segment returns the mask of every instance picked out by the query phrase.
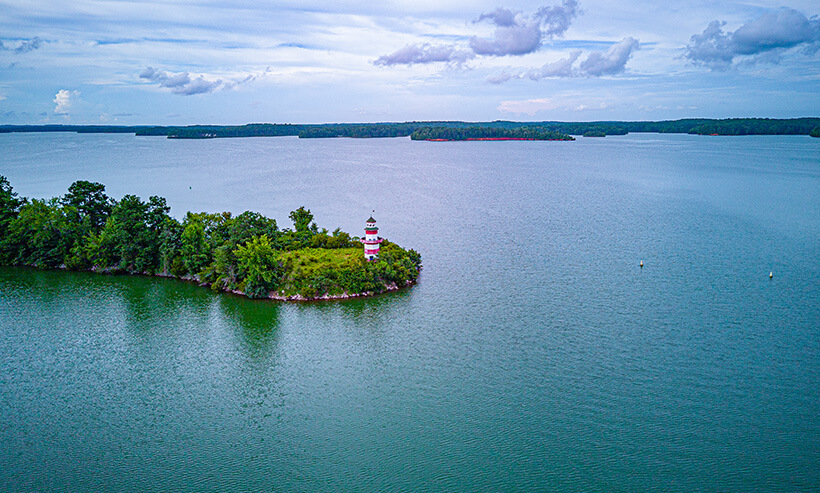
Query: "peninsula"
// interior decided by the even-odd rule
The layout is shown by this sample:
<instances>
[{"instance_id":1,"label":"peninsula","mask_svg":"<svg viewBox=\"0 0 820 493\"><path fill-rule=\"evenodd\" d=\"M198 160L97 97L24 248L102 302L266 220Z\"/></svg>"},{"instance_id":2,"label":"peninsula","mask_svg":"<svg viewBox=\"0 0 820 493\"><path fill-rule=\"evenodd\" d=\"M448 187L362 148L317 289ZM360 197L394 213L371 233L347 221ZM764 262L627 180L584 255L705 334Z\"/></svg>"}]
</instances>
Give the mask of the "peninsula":
<instances>
[{"instance_id":1,"label":"peninsula","mask_svg":"<svg viewBox=\"0 0 820 493\"><path fill-rule=\"evenodd\" d=\"M163 197L151 196L146 203L133 194L116 201L106 195L104 185L85 181L74 181L65 195L47 200L19 198L5 177L0 176L0 264L55 269L81 270L112 274L138 274L177 278L196 282L217 291L231 292L249 297L296 301L366 296L398 289L416 283L421 267L421 255L373 234L378 231L373 218L367 220L367 238L363 241L337 229L331 232L318 228L309 209L302 207L290 212L293 229L279 229L275 220L250 211L234 216L230 213L187 213L181 222L169 215L170 210Z\"/></svg>"}]
</instances>

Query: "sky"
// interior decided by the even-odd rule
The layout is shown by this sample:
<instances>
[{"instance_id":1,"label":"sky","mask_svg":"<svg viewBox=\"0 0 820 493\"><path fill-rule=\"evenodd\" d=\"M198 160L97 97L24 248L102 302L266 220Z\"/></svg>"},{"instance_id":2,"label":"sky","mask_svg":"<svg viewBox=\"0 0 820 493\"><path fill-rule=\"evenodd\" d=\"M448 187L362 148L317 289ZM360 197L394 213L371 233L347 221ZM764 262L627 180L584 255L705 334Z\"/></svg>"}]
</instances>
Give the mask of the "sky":
<instances>
[{"instance_id":1,"label":"sky","mask_svg":"<svg viewBox=\"0 0 820 493\"><path fill-rule=\"evenodd\" d=\"M490 121L495 120L539 121L650 120L750 117L789 118L820 115L820 4L817 0L769 1L730 1L546 0L541 2L510 0L387 0L373 1L263 0L0 0L0 124L83 124L150 125L363 122L438 120Z\"/></svg>"}]
</instances>

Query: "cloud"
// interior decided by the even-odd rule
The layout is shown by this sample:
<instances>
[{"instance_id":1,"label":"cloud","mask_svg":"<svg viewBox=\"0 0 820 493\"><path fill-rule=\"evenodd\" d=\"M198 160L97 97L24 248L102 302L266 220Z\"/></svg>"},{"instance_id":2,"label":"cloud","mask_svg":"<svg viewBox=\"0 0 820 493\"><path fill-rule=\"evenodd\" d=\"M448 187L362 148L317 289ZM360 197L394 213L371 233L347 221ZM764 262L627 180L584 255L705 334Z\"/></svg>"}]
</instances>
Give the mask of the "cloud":
<instances>
[{"instance_id":1,"label":"cloud","mask_svg":"<svg viewBox=\"0 0 820 493\"><path fill-rule=\"evenodd\" d=\"M507 81L511 79L519 79L528 78L535 81L545 78L559 78L570 77L578 75L578 70L573 68L573 65L580 56L583 50L573 50L567 58L561 59L555 62L548 63L538 68L534 68L524 72L520 72L516 74L504 73L488 77L487 81L494 84L499 84Z\"/></svg>"},{"instance_id":2,"label":"cloud","mask_svg":"<svg viewBox=\"0 0 820 493\"><path fill-rule=\"evenodd\" d=\"M640 49L639 41L631 37L627 37L612 46L605 52L591 52L576 68L574 65L581 55L583 50L573 50L568 57L554 62L548 63L540 67L517 73L504 73L487 77L487 81L494 84L499 84L512 79L521 79L528 78L535 81L546 78L589 77L598 77L617 74L624 71L627 62L634 51Z\"/></svg>"},{"instance_id":3,"label":"cloud","mask_svg":"<svg viewBox=\"0 0 820 493\"><path fill-rule=\"evenodd\" d=\"M53 100L56 105L54 109L54 113L62 115L68 115L73 106L75 106L79 99L80 94L77 90L71 91L63 89L58 91Z\"/></svg>"},{"instance_id":4,"label":"cloud","mask_svg":"<svg viewBox=\"0 0 820 493\"><path fill-rule=\"evenodd\" d=\"M536 50L540 45L542 36L540 20L527 18L519 13L513 25L499 25L495 31L493 39L485 39L474 36L470 37L469 43L471 48L476 54L496 56L519 55L530 53Z\"/></svg>"},{"instance_id":5,"label":"cloud","mask_svg":"<svg viewBox=\"0 0 820 493\"><path fill-rule=\"evenodd\" d=\"M820 21L814 17L810 19L800 12L793 9L783 8L776 11L768 12L755 19L749 21L733 32L723 32L725 22L711 21L702 33L692 35L684 56L697 65L706 66L716 70L725 70L732 66L737 57L748 57L743 62L749 64L779 62L784 52L794 47L803 46L805 54L811 54L820 49Z\"/></svg>"},{"instance_id":6,"label":"cloud","mask_svg":"<svg viewBox=\"0 0 820 493\"><path fill-rule=\"evenodd\" d=\"M497 108L501 112L505 113L524 114L529 116L533 116L537 113L544 111L553 111L557 110L578 112L583 111L598 111L608 109L609 105L606 101L593 102L589 101L584 97L585 102L579 103L572 97L568 98L541 98L522 100L512 100L502 101Z\"/></svg>"},{"instance_id":7,"label":"cloud","mask_svg":"<svg viewBox=\"0 0 820 493\"><path fill-rule=\"evenodd\" d=\"M13 51L18 54L26 53L40 48L43 42L39 37L36 36L30 40L25 41L18 47Z\"/></svg>"},{"instance_id":8,"label":"cloud","mask_svg":"<svg viewBox=\"0 0 820 493\"><path fill-rule=\"evenodd\" d=\"M174 89L172 92L183 95L193 95L213 92L216 89L222 84L222 80L208 81L201 76L198 77L185 85Z\"/></svg>"},{"instance_id":9,"label":"cloud","mask_svg":"<svg viewBox=\"0 0 820 493\"><path fill-rule=\"evenodd\" d=\"M568 29L573 18L577 16L580 12L578 8L578 2L575 0L564 0L561 6L545 7L541 7L536 14L547 27L546 34L549 36L562 36Z\"/></svg>"},{"instance_id":10,"label":"cloud","mask_svg":"<svg viewBox=\"0 0 820 493\"><path fill-rule=\"evenodd\" d=\"M611 47L605 53L599 52L593 52L579 65L580 71L583 75L595 77L600 76L617 74L623 72L626 64L634 51L640 49L639 41L631 37L627 37L622 40Z\"/></svg>"},{"instance_id":11,"label":"cloud","mask_svg":"<svg viewBox=\"0 0 820 493\"><path fill-rule=\"evenodd\" d=\"M42 39L36 36L29 40L22 42L18 47L14 48L9 48L4 45L2 41L0 41L0 50L5 51L11 51L16 54L20 54L27 53L31 51L35 50L41 47L43 43Z\"/></svg>"},{"instance_id":12,"label":"cloud","mask_svg":"<svg viewBox=\"0 0 820 493\"><path fill-rule=\"evenodd\" d=\"M514 26L516 23L516 12L501 7L497 7L493 12L481 14L475 22L479 22L485 20L489 20L495 23L496 25L506 27Z\"/></svg>"},{"instance_id":13,"label":"cloud","mask_svg":"<svg viewBox=\"0 0 820 493\"><path fill-rule=\"evenodd\" d=\"M497 26L491 39L481 38L474 36L470 37L469 42L471 48L477 55L503 56L510 55L521 55L534 52L540 47L542 39L563 35L569 27L572 19L579 14L577 0L564 0L562 4L551 7L542 7L531 18L518 11L514 11L500 7L489 13L485 13L473 22L490 21Z\"/></svg>"},{"instance_id":14,"label":"cloud","mask_svg":"<svg viewBox=\"0 0 820 493\"><path fill-rule=\"evenodd\" d=\"M507 113L526 114L531 116L540 111L551 110L555 110L561 106L549 98L537 98L537 99L502 101L498 107L499 111Z\"/></svg>"},{"instance_id":15,"label":"cloud","mask_svg":"<svg viewBox=\"0 0 820 493\"><path fill-rule=\"evenodd\" d=\"M710 66L714 69L727 68L731 63L735 55L732 51L730 36L723 32L722 27L726 23L715 20L710 23L701 34L692 35L690 39L690 43L684 56L692 60L694 64Z\"/></svg>"},{"instance_id":16,"label":"cloud","mask_svg":"<svg viewBox=\"0 0 820 493\"><path fill-rule=\"evenodd\" d=\"M193 80L187 71L176 74L169 74L152 67L147 67L139 76L139 78L159 83L160 87L170 88L172 93L182 95L192 95L212 92L224 84L221 79L211 81L207 80L201 75Z\"/></svg>"},{"instance_id":17,"label":"cloud","mask_svg":"<svg viewBox=\"0 0 820 493\"><path fill-rule=\"evenodd\" d=\"M491 56L523 55L536 51L541 45L543 39L562 36L569 27L571 20L579 14L578 4L577 0L563 0L563 4L550 7L542 7L531 17L510 9L499 7L490 12L481 14L473 23L488 21L496 26L492 38L469 37L469 49L463 49L454 44L435 44L423 43L409 44L390 54L379 57L373 63L378 66L408 65L441 62L453 65L460 65L478 55Z\"/></svg>"},{"instance_id":18,"label":"cloud","mask_svg":"<svg viewBox=\"0 0 820 493\"><path fill-rule=\"evenodd\" d=\"M548 63L539 68L530 70L527 74L527 77L533 80L537 80L550 77L568 77L572 76L574 72L572 66L582 53L582 50L573 50L568 57L552 63Z\"/></svg>"},{"instance_id":19,"label":"cloud","mask_svg":"<svg viewBox=\"0 0 820 493\"><path fill-rule=\"evenodd\" d=\"M373 63L378 66L390 66L400 64L424 64L436 62L444 62L458 65L475 56L466 50L461 50L455 45L431 45L427 43L421 43L419 44L410 44L390 54L379 57Z\"/></svg>"}]
</instances>

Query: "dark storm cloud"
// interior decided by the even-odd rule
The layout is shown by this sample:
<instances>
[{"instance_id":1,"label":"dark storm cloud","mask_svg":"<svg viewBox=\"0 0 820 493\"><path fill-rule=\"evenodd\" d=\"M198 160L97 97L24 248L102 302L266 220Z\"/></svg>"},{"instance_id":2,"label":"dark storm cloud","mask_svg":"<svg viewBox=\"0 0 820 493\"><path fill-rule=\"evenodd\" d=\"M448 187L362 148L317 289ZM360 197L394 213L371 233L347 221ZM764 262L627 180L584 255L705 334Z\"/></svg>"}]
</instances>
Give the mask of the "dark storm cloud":
<instances>
[{"instance_id":1,"label":"dark storm cloud","mask_svg":"<svg viewBox=\"0 0 820 493\"><path fill-rule=\"evenodd\" d=\"M820 47L820 21L816 17L808 18L802 13L793 9L784 9L766 13L755 19L751 20L733 32L724 32L723 27L726 22L711 21L701 34L692 35L684 56L696 64L710 67L717 70L724 70L730 67L737 57L750 56L748 63L777 63L785 50L803 45L805 53L815 53Z\"/></svg>"}]
</instances>

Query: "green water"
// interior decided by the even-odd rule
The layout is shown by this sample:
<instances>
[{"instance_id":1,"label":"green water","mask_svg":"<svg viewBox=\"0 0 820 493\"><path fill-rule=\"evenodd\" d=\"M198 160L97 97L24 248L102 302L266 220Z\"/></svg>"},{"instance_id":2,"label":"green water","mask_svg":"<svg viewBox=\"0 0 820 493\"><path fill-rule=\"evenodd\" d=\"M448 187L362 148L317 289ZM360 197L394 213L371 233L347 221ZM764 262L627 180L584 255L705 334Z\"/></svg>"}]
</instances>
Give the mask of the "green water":
<instances>
[{"instance_id":1,"label":"green water","mask_svg":"<svg viewBox=\"0 0 820 493\"><path fill-rule=\"evenodd\" d=\"M820 487L820 144L809 137L712 138L674 135L634 135L563 142L422 143L401 139L354 140L232 139L186 142L128 136L0 134L1 172L23 196L61 195L75 178L102 181L114 197L129 193L165 196L178 217L188 210L258 210L288 226L287 212L305 204L321 226L359 234L373 208L383 236L421 252L425 267L417 287L376 298L294 305L219 295L194 285L173 280L0 268L0 491L408 491L412 490L723 491L812 491Z\"/></svg>"}]
</instances>

